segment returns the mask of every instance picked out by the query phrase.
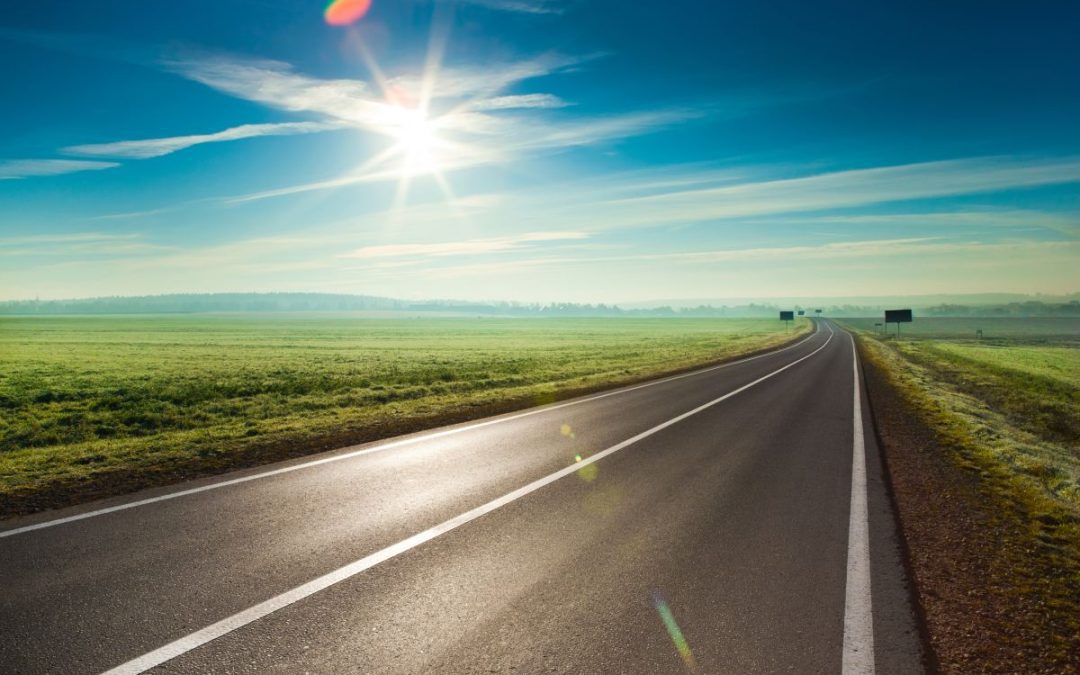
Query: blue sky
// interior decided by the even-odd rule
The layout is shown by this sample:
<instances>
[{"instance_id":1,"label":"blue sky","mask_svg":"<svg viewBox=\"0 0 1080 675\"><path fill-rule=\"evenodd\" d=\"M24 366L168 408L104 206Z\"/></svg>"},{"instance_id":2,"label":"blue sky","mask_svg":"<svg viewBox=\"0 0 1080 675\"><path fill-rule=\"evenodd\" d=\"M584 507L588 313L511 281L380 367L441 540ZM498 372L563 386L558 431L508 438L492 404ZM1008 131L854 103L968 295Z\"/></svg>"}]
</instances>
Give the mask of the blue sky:
<instances>
[{"instance_id":1,"label":"blue sky","mask_svg":"<svg viewBox=\"0 0 1080 675\"><path fill-rule=\"evenodd\" d=\"M327 291L403 297L608 302L672 299L994 292L1080 292L1080 5L1074 2L769 2L651 3L572 0L374 0L367 15L348 27L327 25L323 3L280 0L160 2L101 0L90 3L41 1L9 7L0 19L0 89L0 298L16 298L217 291Z\"/></svg>"}]
</instances>

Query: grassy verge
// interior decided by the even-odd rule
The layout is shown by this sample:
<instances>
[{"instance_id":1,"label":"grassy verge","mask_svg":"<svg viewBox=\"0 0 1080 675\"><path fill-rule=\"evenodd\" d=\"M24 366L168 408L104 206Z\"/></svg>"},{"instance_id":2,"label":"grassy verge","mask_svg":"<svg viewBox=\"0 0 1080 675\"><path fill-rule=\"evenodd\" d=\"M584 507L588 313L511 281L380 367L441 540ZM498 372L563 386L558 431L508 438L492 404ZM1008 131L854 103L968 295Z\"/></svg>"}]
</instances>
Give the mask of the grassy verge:
<instances>
[{"instance_id":1,"label":"grassy verge","mask_svg":"<svg viewBox=\"0 0 1080 675\"><path fill-rule=\"evenodd\" d=\"M1016 336L991 345L933 338L931 325L924 322L922 339L895 341L863 330L859 344L866 364L887 386L888 392L878 389L875 409L885 411L879 421L918 587L934 650L946 672L1076 672L1080 665L1075 646L1080 635L1080 397L1073 370L1079 350L1066 337L1049 343L1031 336ZM929 433L900 429L907 414Z\"/></svg>"},{"instance_id":2,"label":"grassy verge","mask_svg":"<svg viewBox=\"0 0 1080 675\"><path fill-rule=\"evenodd\" d=\"M189 316L185 317L113 317L7 318L0 320L0 516L16 514L380 438L543 403L755 352L788 342L811 330L806 320L790 331L777 321L690 319L656 320L590 319L503 320L485 319L364 319L299 317Z\"/></svg>"}]
</instances>

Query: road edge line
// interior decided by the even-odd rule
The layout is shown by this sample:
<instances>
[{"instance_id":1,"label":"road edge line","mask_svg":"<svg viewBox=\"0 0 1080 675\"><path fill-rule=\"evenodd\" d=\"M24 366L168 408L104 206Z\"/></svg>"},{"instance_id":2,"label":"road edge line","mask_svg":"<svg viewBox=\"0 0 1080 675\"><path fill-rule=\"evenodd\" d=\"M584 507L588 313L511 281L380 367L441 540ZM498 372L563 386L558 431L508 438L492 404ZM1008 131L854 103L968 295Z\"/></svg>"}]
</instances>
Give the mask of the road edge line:
<instances>
[{"instance_id":1,"label":"road edge line","mask_svg":"<svg viewBox=\"0 0 1080 675\"><path fill-rule=\"evenodd\" d=\"M841 675L872 675L875 671L871 579L869 552L869 519L867 497L866 456L858 357L854 339L848 332L852 344L853 367L853 432L852 475L847 558L842 662Z\"/></svg>"}]
</instances>

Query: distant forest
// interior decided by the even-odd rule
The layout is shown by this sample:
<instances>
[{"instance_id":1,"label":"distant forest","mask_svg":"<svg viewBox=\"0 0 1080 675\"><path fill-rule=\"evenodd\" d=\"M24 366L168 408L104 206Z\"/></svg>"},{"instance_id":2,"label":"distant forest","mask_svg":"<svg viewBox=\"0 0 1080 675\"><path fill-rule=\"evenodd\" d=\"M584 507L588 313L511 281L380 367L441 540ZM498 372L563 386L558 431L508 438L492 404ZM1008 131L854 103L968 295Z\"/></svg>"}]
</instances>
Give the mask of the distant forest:
<instances>
[{"instance_id":1,"label":"distant forest","mask_svg":"<svg viewBox=\"0 0 1080 675\"><path fill-rule=\"evenodd\" d=\"M678 317L773 317L782 309L804 309L809 316L819 307L826 316L866 317L879 315L885 307L880 305L824 305L809 307L763 303L750 303L732 306L661 307L625 309L615 305L563 303L539 304L504 302L469 302L446 300L412 301L365 295L306 293L216 293L212 294L178 294L131 297L110 297L64 300L0 301L0 315L151 314L280 312L396 312L414 314L432 313L495 316L541 317L545 316ZM924 316L1053 317L1080 317L1080 301L1059 302L1028 301L981 305L941 304L916 308L916 314Z\"/></svg>"}]
</instances>

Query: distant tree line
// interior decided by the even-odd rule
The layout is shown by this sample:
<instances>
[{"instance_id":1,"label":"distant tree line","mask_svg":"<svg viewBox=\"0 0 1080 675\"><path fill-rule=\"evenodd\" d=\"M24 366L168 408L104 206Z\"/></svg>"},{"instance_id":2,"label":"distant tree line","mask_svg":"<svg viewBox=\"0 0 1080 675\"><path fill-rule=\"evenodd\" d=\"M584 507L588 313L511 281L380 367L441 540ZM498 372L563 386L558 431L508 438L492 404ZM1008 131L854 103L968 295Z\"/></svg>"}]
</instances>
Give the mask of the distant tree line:
<instances>
[{"instance_id":1,"label":"distant tree line","mask_svg":"<svg viewBox=\"0 0 1080 675\"><path fill-rule=\"evenodd\" d=\"M542 317L546 316L678 317L775 316L779 309L775 305L753 303L731 307L704 305L694 307L676 308L669 306L627 309L608 304L487 302L467 302L451 300L411 301L364 295L309 293L213 293L209 294L175 294L128 297L119 296L82 299L0 301L0 315L156 314L278 312L338 312L387 311Z\"/></svg>"},{"instance_id":2,"label":"distant tree line","mask_svg":"<svg viewBox=\"0 0 1080 675\"><path fill-rule=\"evenodd\" d=\"M973 306L950 304L942 304L922 309L920 313L926 316L948 316L957 317L972 316L995 317L1080 317L1080 302L1074 301L1063 303L1047 303L1035 301L1028 301L984 306Z\"/></svg>"},{"instance_id":3,"label":"distant tree line","mask_svg":"<svg viewBox=\"0 0 1080 675\"><path fill-rule=\"evenodd\" d=\"M36 300L0 302L0 314L157 314L180 313L234 312L352 311L406 309L409 303L382 297L358 295L310 293L215 293L211 294L176 294L130 297L106 297L66 300Z\"/></svg>"}]
</instances>

